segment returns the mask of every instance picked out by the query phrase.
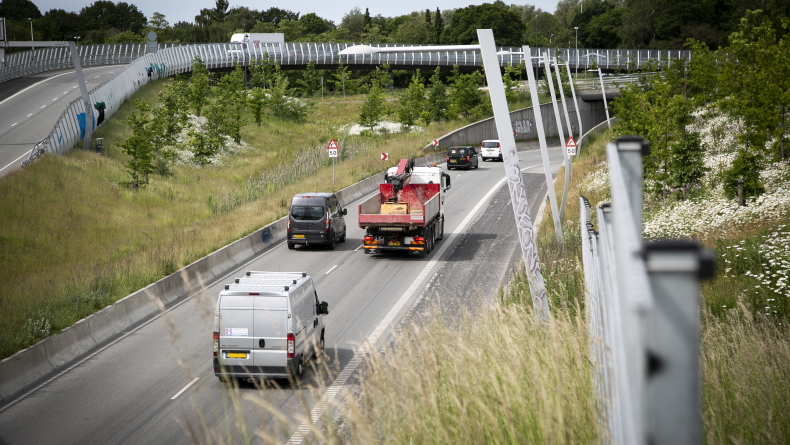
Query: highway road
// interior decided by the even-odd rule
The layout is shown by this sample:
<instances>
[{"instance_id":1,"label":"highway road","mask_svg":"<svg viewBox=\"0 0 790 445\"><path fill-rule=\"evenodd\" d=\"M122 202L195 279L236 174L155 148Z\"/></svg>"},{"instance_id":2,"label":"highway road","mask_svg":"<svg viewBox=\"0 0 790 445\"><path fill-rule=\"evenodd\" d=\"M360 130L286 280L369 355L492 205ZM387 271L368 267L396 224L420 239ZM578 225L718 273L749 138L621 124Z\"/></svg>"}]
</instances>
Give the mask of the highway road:
<instances>
[{"instance_id":1,"label":"highway road","mask_svg":"<svg viewBox=\"0 0 790 445\"><path fill-rule=\"evenodd\" d=\"M440 301L443 307L465 307L480 301L493 301L514 256L520 253L502 162L481 162L478 170L450 172L453 187L447 192L445 237L429 255L365 255L360 247L364 231L356 226L356 203L348 207L348 239L333 251L314 247L288 250L283 242L215 282L205 283L165 313L143 324L34 390L0 408L0 444L131 443L191 443L190 430L204 443L207 428L216 434L213 442L239 443L261 431L270 431L283 444L295 433L294 425L281 430L279 421L262 411L250 398L265 400L292 420L312 409L333 380L343 382L342 376L354 368L354 353L376 330L428 312L429 305ZM328 301L330 314L326 317L326 344L331 370L315 394L280 381L280 387L261 387L242 382L237 390L230 390L212 374L212 320L217 296L222 286L249 270L285 271L307 271L315 280L319 299ZM545 196L545 182L538 149L519 152L533 218ZM555 174L563 158L559 146L549 150ZM305 371L305 381L316 383L318 374L313 370ZM378 346L387 341L386 334L378 338Z\"/></svg>"},{"instance_id":2,"label":"highway road","mask_svg":"<svg viewBox=\"0 0 790 445\"><path fill-rule=\"evenodd\" d=\"M36 143L48 135L62 113L70 102L80 96L75 73L73 69L55 71L28 76L0 83L0 177L20 168L20 164L25 158ZM110 78L121 69L123 65L83 68L88 91Z\"/></svg>"}]
</instances>

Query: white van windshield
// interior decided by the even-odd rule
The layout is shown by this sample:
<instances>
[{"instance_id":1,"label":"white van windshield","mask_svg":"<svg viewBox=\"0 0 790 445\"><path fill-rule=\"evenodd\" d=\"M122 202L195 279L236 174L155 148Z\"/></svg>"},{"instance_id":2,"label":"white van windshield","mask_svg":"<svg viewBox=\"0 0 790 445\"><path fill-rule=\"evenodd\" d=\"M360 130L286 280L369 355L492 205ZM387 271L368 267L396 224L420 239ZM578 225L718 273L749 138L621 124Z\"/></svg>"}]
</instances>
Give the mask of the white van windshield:
<instances>
[{"instance_id":1,"label":"white van windshield","mask_svg":"<svg viewBox=\"0 0 790 445\"><path fill-rule=\"evenodd\" d=\"M324 216L324 208L320 206L292 206L291 211L291 216L296 220L321 220Z\"/></svg>"},{"instance_id":2,"label":"white van windshield","mask_svg":"<svg viewBox=\"0 0 790 445\"><path fill-rule=\"evenodd\" d=\"M499 147L499 143L495 141L493 142L483 142L483 147L486 148L497 148Z\"/></svg>"}]
</instances>

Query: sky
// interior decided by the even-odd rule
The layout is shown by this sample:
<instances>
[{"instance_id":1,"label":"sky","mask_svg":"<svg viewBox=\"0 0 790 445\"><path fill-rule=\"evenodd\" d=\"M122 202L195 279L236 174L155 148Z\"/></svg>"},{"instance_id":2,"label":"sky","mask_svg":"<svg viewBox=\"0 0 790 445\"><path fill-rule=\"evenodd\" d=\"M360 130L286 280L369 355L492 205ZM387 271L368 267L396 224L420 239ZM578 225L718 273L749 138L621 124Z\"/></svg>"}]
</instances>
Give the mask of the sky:
<instances>
[{"instance_id":1,"label":"sky","mask_svg":"<svg viewBox=\"0 0 790 445\"><path fill-rule=\"evenodd\" d=\"M358 0L296 0L273 2L266 2L259 0L229 0L230 7L245 6L252 9L263 10L273 7L299 12L303 15L312 12L325 19L331 20L338 26L344 16L355 7L359 7L363 12L367 6L372 16L381 15L391 17L407 14L413 11L423 11L428 8L435 12L437 7L441 10L463 7L473 4L493 3L493 0L481 1L466 0L462 2L450 0L435 0L430 3L418 0L402 0L395 2L379 1L372 5L363 3ZM171 25L180 21L192 22L202 8L214 8L215 0L122 0L127 3L135 5L149 20L154 12L163 13ZM66 10L68 12L79 12L83 7L93 4L95 0L31 0L43 13L54 8ZM520 4L532 4L546 12L554 13L559 0L531 0ZM513 0L505 0L505 4L511 4ZM112 0L116 3L121 0Z\"/></svg>"}]
</instances>

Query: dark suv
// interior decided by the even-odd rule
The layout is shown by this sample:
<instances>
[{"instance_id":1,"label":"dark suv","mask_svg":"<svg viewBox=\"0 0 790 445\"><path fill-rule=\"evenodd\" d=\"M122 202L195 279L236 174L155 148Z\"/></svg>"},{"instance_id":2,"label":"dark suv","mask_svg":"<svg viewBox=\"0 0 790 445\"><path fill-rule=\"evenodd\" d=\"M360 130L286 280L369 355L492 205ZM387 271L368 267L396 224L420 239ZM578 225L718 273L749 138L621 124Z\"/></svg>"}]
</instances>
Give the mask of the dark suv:
<instances>
[{"instance_id":1,"label":"dark suv","mask_svg":"<svg viewBox=\"0 0 790 445\"><path fill-rule=\"evenodd\" d=\"M336 242L344 242L346 238L346 224L344 218L348 211L341 207L335 195L331 193L302 193L293 196L289 212L287 231L287 247L292 250L296 244L308 245L313 244L323 244L334 250Z\"/></svg>"},{"instance_id":2,"label":"dark suv","mask_svg":"<svg viewBox=\"0 0 790 445\"><path fill-rule=\"evenodd\" d=\"M458 147L453 147L449 148L446 158L448 171L454 168L459 168L463 167L469 169L478 168L479 164L478 154L475 148L470 146L462 146Z\"/></svg>"}]
</instances>

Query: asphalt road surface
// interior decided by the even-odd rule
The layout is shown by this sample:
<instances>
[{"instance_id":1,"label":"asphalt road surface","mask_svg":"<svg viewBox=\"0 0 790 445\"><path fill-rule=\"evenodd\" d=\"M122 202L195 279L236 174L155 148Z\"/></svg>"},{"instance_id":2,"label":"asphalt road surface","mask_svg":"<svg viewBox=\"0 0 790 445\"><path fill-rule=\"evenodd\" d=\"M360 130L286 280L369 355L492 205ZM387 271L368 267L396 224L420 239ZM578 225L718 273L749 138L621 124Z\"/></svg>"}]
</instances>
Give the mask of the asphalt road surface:
<instances>
[{"instance_id":1,"label":"asphalt road surface","mask_svg":"<svg viewBox=\"0 0 790 445\"><path fill-rule=\"evenodd\" d=\"M0 177L22 167L20 165L37 142L48 136L60 116L70 102L81 96L73 69L48 72L10 80L0 84ZM110 78L121 69L123 65L84 68L83 73L89 91Z\"/></svg>"},{"instance_id":2,"label":"asphalt road surface","mask_svg":"<svg viewBox=\"0 0 790 445\"><path fill-rule=\"evenodd\" d=\"M265 400L289 419L302 418L324 394L334 395L330 383L354 366L353 355L380 325L393 326L420 312L434 301L463 305L476 301L493 300L512 260L520 251L502 162L481 162L478 170L450 171L452 186L445 197L445 235L430 255L380 254L366 255L360 247L364 231L356 226L356 203L348 207L348 239L332 250L313 247L288 250L283 243L217 281L197 286L187 299L110 344L34 390L0 408L0 444L135 443L206 443L205 435L214 435L213 442L240 443L247 437L259 442L258 432L271 431L277 442L287 442L297 427L280 428L280 422L251 399ZM233 391L214 377L212 365L212 323L217 295L224 284L248 270L283 271L306 271L314 278L320 300L328 301L330 314L325 317L329 375L308 368L303 379L319 386L317 392L292 387L285 381L277 387L262 387L243 382ZM545 196L546 187L538 149L519 152L533 218ZM559 147L549 150L555 174L563 158ZM378 346L387 341L387 334L378 337Z\"/></svg>"}]
</instances>

